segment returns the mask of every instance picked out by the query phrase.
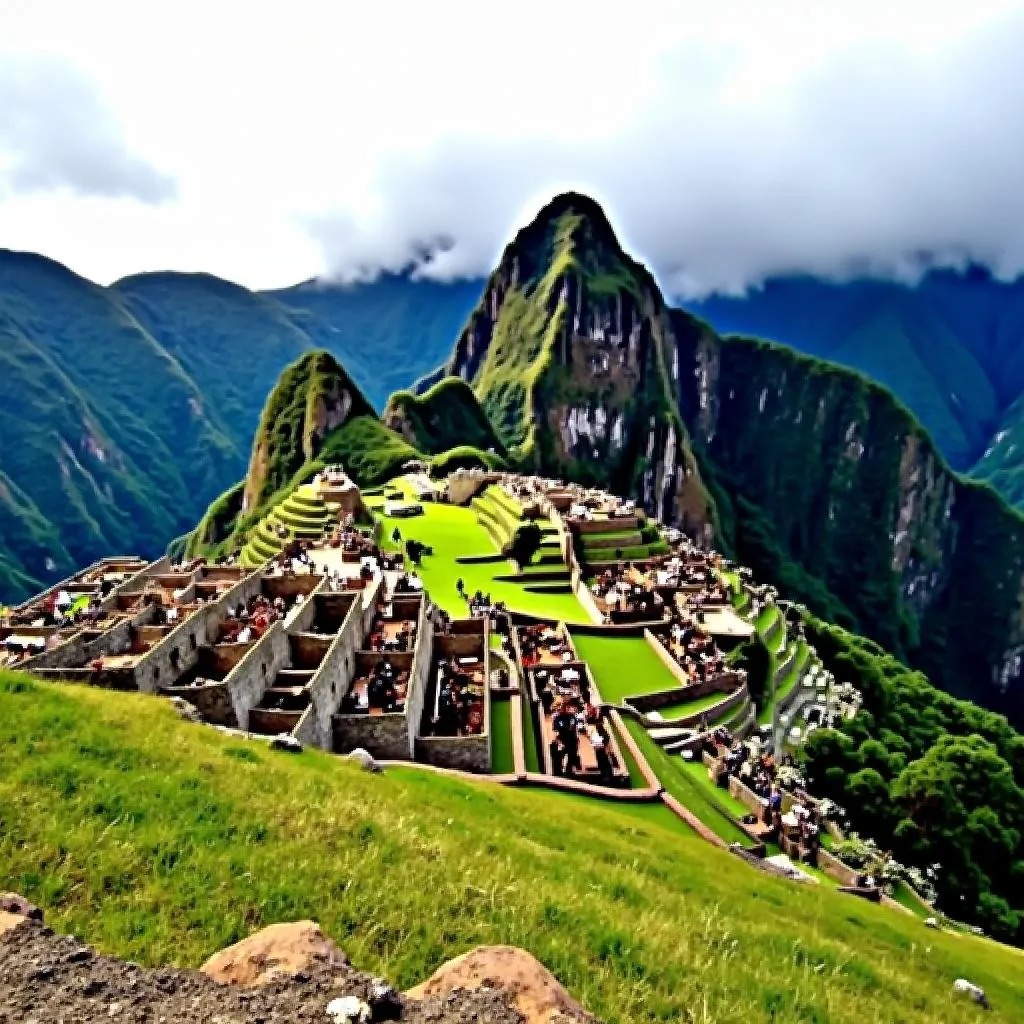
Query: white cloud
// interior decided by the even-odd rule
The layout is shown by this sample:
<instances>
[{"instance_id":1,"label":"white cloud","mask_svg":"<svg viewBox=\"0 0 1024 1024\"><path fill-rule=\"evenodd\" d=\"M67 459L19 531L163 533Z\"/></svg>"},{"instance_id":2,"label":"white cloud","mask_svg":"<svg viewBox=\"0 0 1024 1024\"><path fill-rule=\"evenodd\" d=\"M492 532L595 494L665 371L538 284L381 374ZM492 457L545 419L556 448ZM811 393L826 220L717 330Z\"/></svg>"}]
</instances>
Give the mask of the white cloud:
<instances>
[{"instance_id":1,"label":"white cloud","mask_svg":"<svg viewBox=\"0 0 1024 1024\"><path fill-rule=\"evenodd\" d=\"M50 59L15 59L0 62L0 190L17 194L68 189L81 196L128 197L149 203L172 199L175 193L175 182L130 152L88 78L69 65Z\"/></svg>"},{"instance_id":2,"label":"white cloud","mask_svg":"<svg viewBox=\"0 0 1024 1024\"><path fill-rule=\"evenodd\" d=\"M593 3L523 0L512 8L451 0L427 5L338 5L296 1L269 14L211 3L60 5L21 5L5 16L0 52L56 61L93 81L96 100L123 130L122 170L159 167L179 184L176 200L152 208L124 202L101 188L0 197L0 235L6 244L44 251L101 280L152 267L206 269L262 287L325 272L346 276L404 265L427 248L439 249L427 270L442 276L487 273L511 232L556 191L575 187L601 199L624 240L675 291L739 286L793 268L838 275L863 265L892 273L916 267L923 252L951 261L978 258L1004 274L1024 270L1024 147L1018 127L1024 122L1024 7L1020 2L924 3L834 0L831 4L635 2L599 15ZM77 148L41 147L33 176L37 186L59 184L70 166L99 181L91 163L73 160ZM81 118L49 122L33 130L51 141L50 123L74 127ZM11 157L0 113L0 166Z\"/></svg>"}]
</instances>

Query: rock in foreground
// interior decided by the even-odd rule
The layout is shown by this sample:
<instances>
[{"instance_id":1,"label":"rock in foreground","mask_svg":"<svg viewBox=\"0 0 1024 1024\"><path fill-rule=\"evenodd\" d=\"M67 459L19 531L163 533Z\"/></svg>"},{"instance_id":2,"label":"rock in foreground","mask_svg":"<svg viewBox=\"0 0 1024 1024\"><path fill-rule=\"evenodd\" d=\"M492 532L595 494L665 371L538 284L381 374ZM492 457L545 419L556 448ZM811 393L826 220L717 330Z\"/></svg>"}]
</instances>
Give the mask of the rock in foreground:
<instances>
[{"instance_id":1,"label":"rock in foreground","mask_svg":"<svg viewBox=\"0 0 1024 1024\"><path fill-rule=\"evenodd\" d=\"M27 1021L94 1024L98 1021L174 1024L261 1022L265 1024L329 1024L344 1017L327 1011L330 1005L338 1012L351 1005L374 1021L394 1019L417 1024L472 1021L505 1024L558 1019L551 1016L523 1016L508 990L463 982L465 988L455 988L433 978L422 988L430 988L421 999L399 996L382 981L354 970L341 952L312 922L278 926L239 944L213 958L226 984L202 972L169 968L150 969L97 954L72 936L60 936L38 921L7 912L16 925L0 935L0 1024L23 1024ZM234 979L253 978L258 986L249 988Z\"/></svg>"},{"instance_id":2,"label":"rock in foreground","mask_svg":"<svg viewBox=\"0 0 1024 1024\"><path fill-rule=\"evenodd\" d=\"M202 973L222 984L245 986L262 986L276 980L306 973L318 967L340 969L348 966L347 956L322 931L314 921L302 921L272 925L210 957L201 969Z\"/></svg>"},{"instance_id":3,"label":"rock in foreground","mask_svg":"<svg viewBox=\"0 0 1024 1024\"><path fill-rule=\"evenodd\" d=\"M524 1016L527 1024L553 1024L572 1021L591 1022L597 1020L575 1001L547 968L525 950L508 946L483 946L470 951L442 965L428 980L407 993L410 998L427 999L455 992L471 992L485 990L504 992Z\"/></svg>"}]
</instances>

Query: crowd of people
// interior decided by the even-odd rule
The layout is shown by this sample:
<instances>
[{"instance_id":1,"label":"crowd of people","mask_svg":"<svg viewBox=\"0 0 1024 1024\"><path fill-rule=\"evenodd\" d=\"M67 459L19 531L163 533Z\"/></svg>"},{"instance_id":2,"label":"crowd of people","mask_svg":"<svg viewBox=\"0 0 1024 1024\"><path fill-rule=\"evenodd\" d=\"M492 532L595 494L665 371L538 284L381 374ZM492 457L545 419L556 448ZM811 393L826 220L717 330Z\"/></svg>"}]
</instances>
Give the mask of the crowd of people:
<instances>
[{"instance_id":1,"label":"crowd of people","mask_svg":"<svg viewBox=\"0 0 1024 1024\"><path fill-rule=\"evenodd\" d=\"M703 613L699 608L692 611L686 608L673 607L670 627L667 636L667 647L672 656L693 683L707 682L726 670L725 657L711 635L702 626Z\"/></svg>"},{"instance_id":2,"label":"crowd of people","mask_svg":"<svg viewBox=\"0 0 1024 1024\"><path fill-rule=\"evenodd\" d=\"M400 671L385 657L375 665L367 679L359 684L353 686L342 702L341 710L343 714L369 713L375 709L383 713L400 713L404 711L408 688L408 673Z\"/></svg>"},{"instance_id":3,"label":"crowd of people","mask_svg":"<svg viewBox=\"0 0 1024 1024\"><path fill-rule=\"evenodd\" d=\"M464 671L454 658L441 658L438 663L437 694L435 713L433 719L433 735L449 737L478 735L483 731L484 717L484 698L482 685L476 683L472 675Z\"/></svg>"},{"instance_id":4,"label":"crowd of people","mask_svg":"<svg viewBox=\"0 0 1024 1024\"><path fill-rule=\"evenodd\" d=\"M602 571L594 580L590 587L607 624L628 617L638 617L653 620L661 618L664 614L664 602L651 585L646 585L639 573L625 567L611 567Z\"/></svg>"},{"instance_id":5,"label":"crowd of people","mask_svg":"<svg viewBox=\"0 0 1024 1024\"><path fill-rule=\"evenodd\" d=\"M241 602L225 617L220 626L219 633L219 642L245 644L259 640L276 621L283 619L289 610L288 604L283 597L269 598L261 593L251 598L248 602ZM297 595L294 606L301 598Z\"/></svg>"}]
</instances>

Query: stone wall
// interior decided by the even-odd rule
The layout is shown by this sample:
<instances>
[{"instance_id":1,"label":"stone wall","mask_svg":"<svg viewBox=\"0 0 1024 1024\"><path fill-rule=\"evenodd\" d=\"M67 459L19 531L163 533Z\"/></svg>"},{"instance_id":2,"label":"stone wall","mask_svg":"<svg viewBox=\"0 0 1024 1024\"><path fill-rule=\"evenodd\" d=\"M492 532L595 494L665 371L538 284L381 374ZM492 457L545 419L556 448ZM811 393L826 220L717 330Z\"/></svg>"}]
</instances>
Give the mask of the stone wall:
<instances>
[{"instance_id":1,"label":"stone wall","mask_svg":"<svg viewBox=\"0 0 1024 1024\"><path fill-rule=\"evenodd\" d=\"M208 722L233 728L238 726L228 686L224 681L198 686L170 687L160 690L161 694L170 697L180 697L192 704Z\"/></svg>"},{"instance_id":2,"label":"stone wall","mask_svg":"<svg viewBox=\"0 0 1024 1024\"><path fill-rule=\"evenodd\" d=\"M252 647L224 681L227 686L238 727L244 731L249 730L249 713L260 701L280 669L290 664L290 643L282 622L278 621L272 625L258 642Z\"/></svg>"},{"instance_id":3,"label":"stone wall","mask_svg":"<svg viewBox=\"0 0 1024 1024\"><path fill-rule=\"evenodd\" d=\"M363 642L365 633L363 609L359 598L351 601L341 627L335 636L308 686L312 712L312 724L302 723L309 738L302 740L328 750L334 745L332 719L352 684L356 662L356 653ZM318 593L310 600L311 616L315 613L315 602L333 600L337 595Z\"/></svg>"},{"instance_id":4,"label":"stone wall","mask_svg":"<svg viewBox=\"0 0 1024 1024\"><path fill-rule=\"evenodd\" d=\"M491 715L489 635L485 618L472 620L458 620L451 623L451 633L433 635L432 666L434 657L467 657L473 655L482 656L484 665L484 721L481 734L475 736L455 737L418 736L415 741L415 759L431 765L479 773L491 773L491 744L490 739Z\"/></svg>"},{"instance_id":5,"label":"stone wall","mask_svg":"<svg viewBox=\"0 0 1024 1024\"><path fill-rule=\"evenodd\" d=\"M464 471L457 471L448 477L448 486L449 502L454 505L466 505L486 486L499 480L498 475L493 473L475 473Z\"/></svg>"},{"instance_id":6,"label":"stone wall","mask_svg":"<svg viewBox=\"0 0 1024 1024\"><path fill-rule=\"evenodd\" d=\"M405 711L400 713L378 715L358 714L333 716L331 739L334 751L342 753L361 746L377 758L389 760L409 760L415 758L415 743L421 720L428 676L432 660L433 628L428 602L424 600L419 603L419 614L415 646L413 652L360 652L356 654L356 674L367 674L385 655L398 670L410 672Z\"/></svg>"}]
</instances>

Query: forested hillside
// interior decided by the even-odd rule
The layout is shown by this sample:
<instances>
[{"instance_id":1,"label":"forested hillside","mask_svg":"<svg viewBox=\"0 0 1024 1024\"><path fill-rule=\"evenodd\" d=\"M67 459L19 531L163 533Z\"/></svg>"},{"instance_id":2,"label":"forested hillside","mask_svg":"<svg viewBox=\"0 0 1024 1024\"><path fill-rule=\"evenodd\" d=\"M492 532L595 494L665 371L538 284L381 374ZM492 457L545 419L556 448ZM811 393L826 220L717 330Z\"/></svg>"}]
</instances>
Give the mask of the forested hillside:
<instances>
[{"instance_id":1,"label":"forested hillside","mask_svg":"<svg viewBox=\"0 0 1024 1024\"><path fill-rule=\"evenodd\" d=\"M18 601L82 564L124 549L156 556L174 537L190 529L226 483L242 476L264 402L283 369L304 353L322 346L340 357L371 404L381 409L390 394L441 361L478 292L478 285L437 285L398 274L356 286L304 285L264 295L206 274L151 273L128 277L105 289L42 257L0 250L0 429L0 601Z\"/></svg>"},{"instance_id":2,"label":"forested hillside","mask_svg":"<svg viewBox=\"0 0 1024 1024\"><path fill-rule=\"evenodd\" d=\"M1003 283L981 268L964 272L932 271L915 285L865 278L839 284L806 276L774 279L741 297L715 296L686 305L690 311L710 322L719 332L760 336L857 369L889 387L916 414L954 468L995 484L1013 503L1024 504L1024 280Z\"/></svg>"}]
</instances>

